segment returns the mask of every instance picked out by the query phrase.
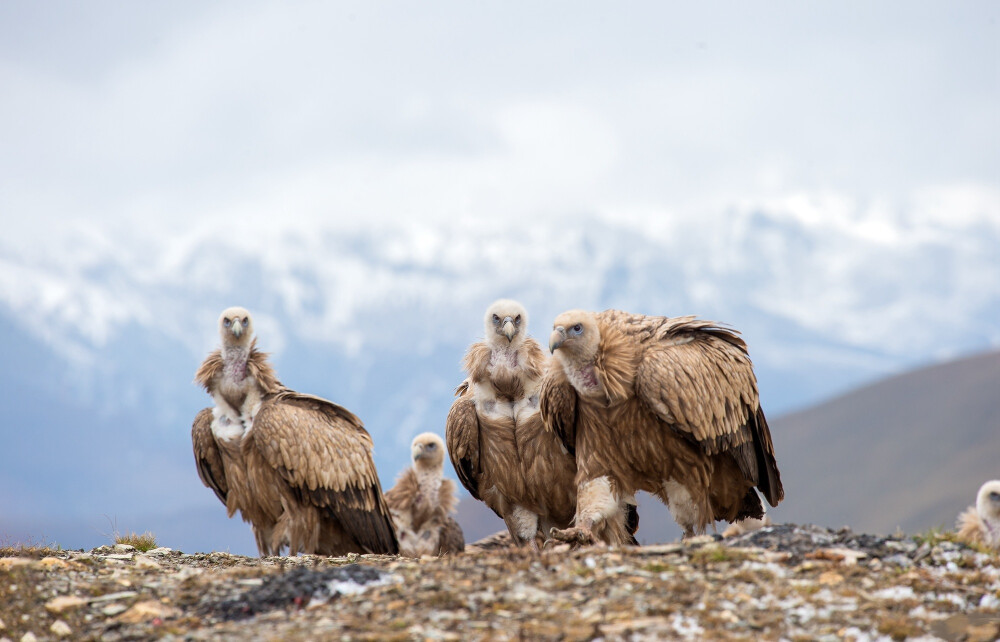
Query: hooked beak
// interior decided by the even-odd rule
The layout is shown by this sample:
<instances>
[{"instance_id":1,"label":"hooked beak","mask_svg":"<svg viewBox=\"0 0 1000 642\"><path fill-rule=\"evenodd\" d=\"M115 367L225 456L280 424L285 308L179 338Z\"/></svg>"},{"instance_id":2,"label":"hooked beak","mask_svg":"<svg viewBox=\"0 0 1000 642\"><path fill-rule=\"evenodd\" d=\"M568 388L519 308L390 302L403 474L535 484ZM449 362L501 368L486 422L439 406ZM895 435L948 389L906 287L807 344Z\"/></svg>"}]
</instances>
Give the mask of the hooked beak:
<instances>
[{"instance_id":1,"label":"hooked beak","mask_svg":"<svg viewBox=\"0 0 1000 642\"><path fill-rule=\"evenodd\" d=\"M553 353L562 345L566 338L565 328L562 326L557 326L553 331L550 337L550 344L549 342L550 353Z\"/></svg>"},{"instance_id":2,"label":"hooked beak","mask_svg":"<svg viewBox=\"0 0 1000 642\"><path fill-rule=\"evenodd\" d=\"M511 342L516 332L516 329L512 319L510 316L504 318L503 322L502 327L503 334L507 337L508 341Z\"/></svg>"},{"instance_id":3,"label":"hooked beak","mask_svg":"<svg viewBox=\"0 0 1000 642\"><path fill-rule=\"evenodd\" d=\"M238 320L234 320L231 330L232 334L237 338L238 338L242 335L243 331L242 323Z\"/></svg>"},{"instance_id":4,"label":"hooked beak","mask_svg":"<svg viewBox=\"0 0 1000 642\"><path fill-rule=\"evenodd\" d=\"M412 457L413 461L416 461L423 458L425 454L424 448L422 444L419 444L413 447Z\"/></svg>"}]
</instances>

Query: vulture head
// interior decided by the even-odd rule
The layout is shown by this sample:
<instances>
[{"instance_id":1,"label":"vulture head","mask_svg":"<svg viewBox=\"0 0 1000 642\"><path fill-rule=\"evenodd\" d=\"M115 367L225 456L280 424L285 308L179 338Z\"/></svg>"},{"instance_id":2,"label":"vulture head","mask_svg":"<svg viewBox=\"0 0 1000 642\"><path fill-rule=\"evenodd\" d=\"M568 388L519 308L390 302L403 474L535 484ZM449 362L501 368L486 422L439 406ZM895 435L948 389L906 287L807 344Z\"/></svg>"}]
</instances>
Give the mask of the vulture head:
<instances>
[{"instance_id":1,"label":"vulture head","mask_svg":"<svg viewBox=\"0 0 1000 642\"><path fill-rule=\"evenodd\" d=\"M593 312L579 310L571 310L560 314L555 319L549 345L550 351L564 363L568 362L578 365L591 364L595 361L600 344L601 337L596 316Z\"/></svg>"},{"instance_id":2,"label":"vulture head","mask_svg":"<svg viewBox=\"0 0 1000 642\"><path fill-rule=\"evenodd\" d=\"M485 337L488 344L494 347L518 346L526 336L528 316L525 308L517 301L506 299L500 299L491 304L488 308L484 319Z\"/></svg>"},{"instance_id":3,"label":"vulture head","mask_svg":"<svg viewBox=\"0 0 1000 642\"><path fill-rule=\"evenodd\" d=\"M411 445L411 455L414 466L427 469L435 469L443 467L443 461L445 453L445 445L442 439L438 435L429 433L423 433L415 437Z\"/></svg>"},{"instance_id":4,"label":"vulture head","mask_svg":"<svg viewBox=\"0 0 1000 642\"><path fill-rule=\"evenodd\" d=\"M1000 537L1000 480L992 480L983 484L979 491L977 496L976 507L977 512L981 520L989 527L998 531L997 537Z\"/></svg>"},{"instance_id":5,"label":"vulture head","mask_svg":"<svg viewBox=\"0 0 1000 642\"><path fill-rule=\"evenodd\" d=\"M241 307L230 307L223 311L219 319L219 329L223 346L227 348L243 348L250 344L254 334L253 322L249 312Z\"/></svg>"}]
</instances>

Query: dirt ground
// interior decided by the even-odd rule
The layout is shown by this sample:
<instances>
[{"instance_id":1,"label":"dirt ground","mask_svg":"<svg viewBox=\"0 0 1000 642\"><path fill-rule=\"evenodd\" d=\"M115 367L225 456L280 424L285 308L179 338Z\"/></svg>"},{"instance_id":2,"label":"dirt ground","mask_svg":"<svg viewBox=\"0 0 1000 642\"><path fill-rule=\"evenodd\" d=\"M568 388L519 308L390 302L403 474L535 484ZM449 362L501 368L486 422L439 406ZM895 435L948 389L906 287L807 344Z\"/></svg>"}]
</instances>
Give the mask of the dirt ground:
<instances>
[{"instance_id":1,"label":"dirt ground","mask_svg":"<svg viewBox=\"0 0 1000 642\"><path fill-rule=\"evenodd\" d=\"M98 640L182 639L187 640L761 640L994 640L1000 637L1000 557L947 541L925 542L901 536L882 537L808 526L780 525L721 542L709 537L656 546L570 549L563 545L536 554L526 550L469 550L461 555L438 559L409 559L390 556L251 558L222 553L188 554L160 547L144 554L123 545L84 551L6 548L0 558L0 640L20 641L65 639Z\"/></svg>"}]
</instances>

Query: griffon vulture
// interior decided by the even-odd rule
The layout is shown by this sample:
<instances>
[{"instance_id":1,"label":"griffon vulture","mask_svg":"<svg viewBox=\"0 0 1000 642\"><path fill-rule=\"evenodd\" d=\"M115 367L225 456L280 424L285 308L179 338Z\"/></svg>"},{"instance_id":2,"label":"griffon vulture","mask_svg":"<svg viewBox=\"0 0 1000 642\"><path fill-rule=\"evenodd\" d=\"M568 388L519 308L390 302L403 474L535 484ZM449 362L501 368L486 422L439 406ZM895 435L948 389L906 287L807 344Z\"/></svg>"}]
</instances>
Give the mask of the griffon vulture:
<instances>
[{"instance_id":1,"label":"griffon vulture","mask_svg":"<svg viewBox=\"0 0 1000 642\"><path fill-rule=\"evenodd\" d=\"M452 516L458 502L455 492L455 484L450 480L443 478L443 465L445 454L445 444L437 434L423 433L414 438L411 447L412 466L402 472L395 485L385 495L397 532L401 555L414 557L443 555L462 552L464 548L464 537L461 528Z\"/></svg>"},{"instance_id":2,"label":"griffon vulture","mask_svg":"<svg viewBox=\"0 0 1000 642\"><path fill-rule=\"evenodd\" d=\"M1000 480L992 480L983 484L978 492L975 506L969 507L959 516L956 527L958 531L957 537L966 543L979 545L1000 552Z\"/></svg>"},{"instance_id":3,"label":"griffon vulture","mask_svg":"<svg viewBox=\"0 0 1000 642\"><path fill-rule=\"evenodd\" d=\"M528 315L523 306L515 301L501 299L490 305L484 319L485 339L470 346L463 363L468 376L455 393L460 397L454 402L447 418L446 431L449 454L459 479L472 496L485 502L506 524L513 540L519 547L527 543L537 549L536 535L547 533L553 527L564 528L571 522L576 504L574 460L553 434L545 430L538 414L538 390L547 360L537 341L527 336Z\"/></svg>"},{"instance_id":4,"label":"griffon vulture","mask_svg":"<svg viewBox=\"0 0 1000 642\"><path fill-rule=\"evenodd\" d=\"M260 556L279 554L286 546L291 554L398 553L398 544L372 459L372 440L357 417L344 408L325 399L288 390L279 381L265 354L257 350L250 313L240 307L224 310L218 322L223 346L209 355L196 373L196 379L215 400L215 407L198 412L192 428L193 451L200 478L224 503L230 518L237 510L251 524Z\"/></svg>"},{"instance_id":5,"label":"griffon vulture","mask_svg":"<svg viewBox=\"0 0 1000 642\"><path fill-rule=\"evenodd\" d=\"M665 318L610 311L600 312L568 311L556 317L549 345L559 367L550 368L541 388L540 409L545 422L576 453L578 501L574 527L553 534L567 541L620 543L621 499L642 490L659 496L688 536L703 531L716 520L734 521L747 518L764 518L763 508L754 486L775 506L784 496L767 422L760 407L757 386L745 343L733 332L693 317Z\"/></svg>"}]
</instances>

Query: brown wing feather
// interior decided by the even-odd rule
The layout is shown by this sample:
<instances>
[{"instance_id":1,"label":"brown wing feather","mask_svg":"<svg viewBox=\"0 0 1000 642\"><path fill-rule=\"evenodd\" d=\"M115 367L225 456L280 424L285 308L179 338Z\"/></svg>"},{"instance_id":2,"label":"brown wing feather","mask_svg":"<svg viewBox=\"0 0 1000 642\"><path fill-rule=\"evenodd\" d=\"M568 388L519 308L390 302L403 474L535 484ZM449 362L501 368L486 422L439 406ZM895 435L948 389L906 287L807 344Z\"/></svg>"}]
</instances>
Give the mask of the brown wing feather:
<instances>
[{"instance_id":1,"label":"brown wing feather","mask_svg":"<svg viewBox=\"0 0 1000 642\"><path fill-rule=\"evenodd\" d=\"M398 512L409 511L419 492L419 484L412 468L406 468L398 477L393 487L385 493L386 502L390 509Z\"/></svg>"},{"instance_id":2,"label":"brown wing feather","mask_svg":"<svg viewBox=\"0 0 1000 642\"><path fill-rule=\"evenodd\" d=\"M205 408L197 414L192 426L192 441L195 460L199 476L205 486L211 488L222 503L227 504L228 486L221 455L212 432L211 427L213 416L211 408Z\"/></svg>"},{"instance_id":3,"label":"brown wing feather","mask_svg":"<svg viewBox=\"0 0 1000 642\"><path fill-rule=\"evenodd\" d=\"M441 525L441 529L439 541L439 548L437 552L439 556L444 555L462 553L465 548L464 534L460 526L455 519L449 516L444 519Z\"/></svg>"},{"instance_id":4,"label":"brown wing feather","mask_svg":"<svg viewBox=\"0 0 1000 642\"><path fill-rule=\"evenodd\" d=\"M529 337L524 341L523 348L523 353L525 357L525 361L523 364L523 375L526 380L536 381L542 378L545 373L548 361L547 357L538 343L535 339Z\"/></svg>"},{"instance_id":5,"label":"brown wing feather","mask_svg":"<svg viewBox=\"0 0 1000 642\"><path fill-rule=\"evenodd\" d=\"M695 441L708 455L730 452L747 479L757 485L771 504L775 505L784 497L768 425L760 406L756 380L744 341L732 332L713 323L685 317L670 323L666 318L651 317L652 328L636 372L635 389L640 398L660 419Z\"/></svg>"},{"instance_id":6,"label":"brown wing feather","mask_svg":"<svg viewBox=\"0 0 1000 642\"><path fill-rule=\"evenodd\" d=\"M210 393L214 387L214 382L217 378L222 376L223 370L223 363L220 349L216 349L208 355L199 367L195 375L195 382L202 386L206 391Z\"/></svg>"},{"instance_id":7,"label":"brown wing feather","mask_svg":"<svg viewBox=\"0 0 1000 642\"><path fill-rule=\"evenodd\" d=\"M286 390L278 379L275 371L269 362L269 353L263 352L256 349L256 337L251 343L247 364L247 374L256 380L265 394L275 393Z\"/></svg>"},{"instance_id":8,"label":"brown wing feather","mask_svg":"<svg viewBox=\"0 0 1000 642\"><path fill-rule=\"evenodd\" d=\"M488 370L491 357L491 349L483 342L477 342L470 346L462 362L463 369L468 373L472 382L477 383L483 381L489 377L489 372Z\"/></svg>"},{"instance_id":9,"label":"brown wing feather","mask_svg":"<svg viewBox=\"0 0 1000 642\"><path fill-rule=\"evenodd\" d=\"M476 410L474 400L471 394L465 394L453 402L446 421L446 437L448 453L459 480L475 499L482 499L479 492L479 478L481 474L480 455L481 441L479 420Z\"/></svg>"},{"instance_id":10,"label":"brown wing feather","mask_svg":"<svg viewBox=\"0 0 1000 642\"><path fill-rule=\"evenodd\" d=\"M300 495L302 499L326 511L328 517L335 519L347 534L367 552L397 554L398 546L393 526L371 455L372 441L358 418L341 406L320 398L286 390L268 397L261 406L249 434L262 456Z\"/></svg>"},{"instance_id":11,"label":"brown wing feather","mask_svg":"<svg viewBox=\"0 0 1000 642\"><path fill-rule=\"evenodd\" d=\"M443 479L439 491L438 503L442 514L446 515L453 513L457 510L458 499L454 482L448 479Z\"/></svg>"},{"instance_id":12,"label":"brown wing feather","mask_svg":"<svg viewBox=\"0 0 1000 642\"><path fill-rule=\"evenodd\" d=\"M555 432L569 453L575 457L576 435L577 393L567 378L562 367L554 363L548 370L542 382L539 399L539 411L546 428Z\"/></svg>"}]
</instances>

